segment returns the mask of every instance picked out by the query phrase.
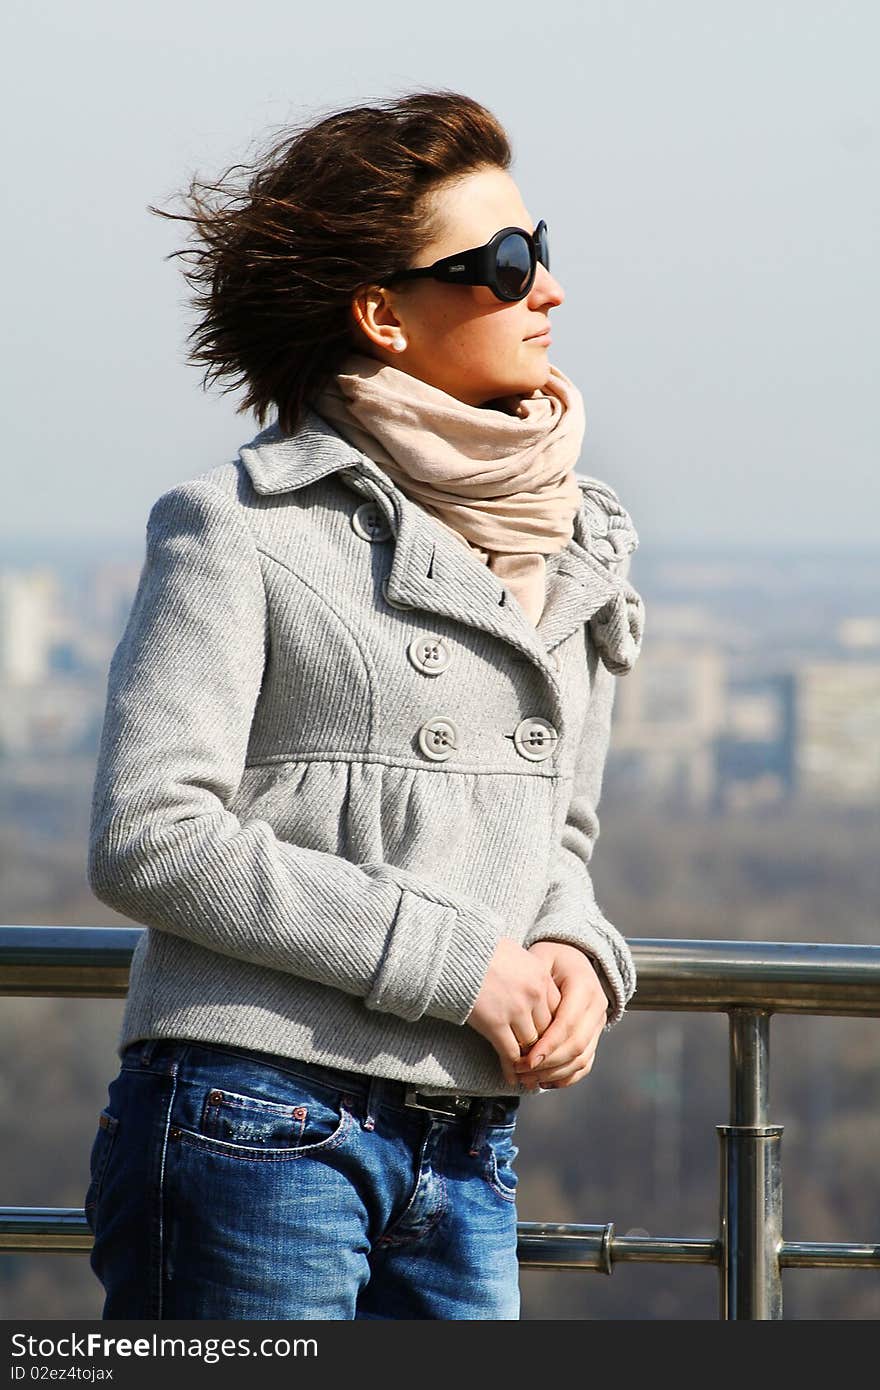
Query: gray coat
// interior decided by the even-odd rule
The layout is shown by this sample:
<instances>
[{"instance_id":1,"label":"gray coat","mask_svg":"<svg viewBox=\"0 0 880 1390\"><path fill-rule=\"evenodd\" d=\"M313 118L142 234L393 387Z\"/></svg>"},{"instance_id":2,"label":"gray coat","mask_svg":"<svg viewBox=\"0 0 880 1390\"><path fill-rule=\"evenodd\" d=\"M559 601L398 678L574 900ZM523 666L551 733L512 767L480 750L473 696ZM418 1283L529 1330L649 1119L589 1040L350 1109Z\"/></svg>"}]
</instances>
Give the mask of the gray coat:
<instances>
[{"instance_id":1,"label":"gray coat","mask_svg":"<svg viewBox=\"0 0 880 1390\"><path fill-rule=\"evenodd\" d=\"M238 457L171 488L154 503L147 523L146 556L128 622L112 658L93 800L87 875L98 898L147 928L135 951L118 1052L138 1037L181 1038L231 1044L444 1089L491 1095L509 1091L493 1046L466 1023L500 936L528 945L547 938L577 944L599 967L609 998L607 1029L619 1021L636 984L627 943L597 906L589 871L616 679L631 667L640 650L645 605L626 577L637 534L611 487L581 477L582 505L568 549L548 558L547 602L537 628L489 569L313 410L295 436L265 429Z\"/></svg>"}]
</instances>

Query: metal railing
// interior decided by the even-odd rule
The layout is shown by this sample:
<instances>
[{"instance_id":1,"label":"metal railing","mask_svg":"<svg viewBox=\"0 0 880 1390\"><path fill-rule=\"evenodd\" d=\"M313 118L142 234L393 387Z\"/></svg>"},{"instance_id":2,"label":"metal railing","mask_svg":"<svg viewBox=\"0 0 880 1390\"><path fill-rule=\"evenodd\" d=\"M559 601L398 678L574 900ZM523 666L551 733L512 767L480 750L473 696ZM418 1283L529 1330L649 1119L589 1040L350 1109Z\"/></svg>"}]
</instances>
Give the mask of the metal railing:
<instances>
[{"instance_id":1,"label":"metal railing","mask_svg":"<svg viewBox=\"0 0 880 1390\"><path fill-rule=\"evenodd\" d=\"M781 1127L768 1119L769 1025L773 1013L863 1017L880 1015L880 946L655 939L629 939L638 974L638 988L629 1009L726 1012L729 1019L729 1123L716 1125L720 1143L719 1229L716 1238L616 1236L613 1223L590 1225L519 1222L518 1254L521 1268L596 1270L610 1275L616 1265L625 1261L711 1264L719 1269L721 1319L778 1319L782 1317L782 1270L786 1267L880 1268L880 1244L791 1242L782 1238ZM127 993L130 960L142 928L7 927L0 927L0 994L10 996L121 998ZM88 1251L93 1239L81 1209L0 1207L0 1251Z\"/></svg>"}]
</instances>

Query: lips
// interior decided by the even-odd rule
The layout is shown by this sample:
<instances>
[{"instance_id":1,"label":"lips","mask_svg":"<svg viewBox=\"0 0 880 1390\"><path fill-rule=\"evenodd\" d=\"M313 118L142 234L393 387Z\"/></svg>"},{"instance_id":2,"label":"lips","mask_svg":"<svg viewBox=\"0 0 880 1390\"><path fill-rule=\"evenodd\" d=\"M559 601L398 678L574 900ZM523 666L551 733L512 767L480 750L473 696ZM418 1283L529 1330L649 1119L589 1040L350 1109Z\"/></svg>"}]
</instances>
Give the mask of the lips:
<instances>
[{"instance_id":1,"label":"lips","mask_svg":"<svg viewBox=\"0 0 880 1390\"><path fill-rule=\"evenodd\" d=\"M527 337L524 341L529 341L534 338L548 336L550 335L551 329L549 325L535 333Z\"/></svg>"}]
</instances>

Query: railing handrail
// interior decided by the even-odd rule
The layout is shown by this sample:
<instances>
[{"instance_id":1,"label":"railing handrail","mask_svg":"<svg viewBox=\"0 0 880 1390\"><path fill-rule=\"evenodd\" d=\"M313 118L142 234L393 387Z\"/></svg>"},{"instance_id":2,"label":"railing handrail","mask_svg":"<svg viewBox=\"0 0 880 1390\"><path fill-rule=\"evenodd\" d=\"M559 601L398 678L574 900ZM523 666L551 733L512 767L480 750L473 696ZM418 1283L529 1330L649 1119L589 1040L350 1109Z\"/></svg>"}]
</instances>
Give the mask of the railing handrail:
<instances>
[{"instance_id":1,"label":"railing handrail","mask_svg":"<svg viewBox=\"0 0 880 1390\"><path fill-rule=\"evenodd\" d=\"M849 1242L834 1244L782 1239L782 1177L780 1148L783 1127L768 1122L769 1024L773 1013L880 1017L880 945L628 938L639 980L629 1009L727 1012L729 1031L730 1124L716 1125L720 1146L719 1234L710 1238L615 1235L613 1222L600 1226L518 1222L518 1258L523 1267L550 1269L594 1269L611 1275L615 1264L626 1260L714 1264L720 1273L720 1316L725 1319L776 1319L782 1316L782 1267L880 1268L880 1245ZM54 997L124 997L127 992L131 959L144 927L0 926L0 995ZM0 1207L0 1250L87 1250L92 1239L83 1214L74 1209Z\"/></svg>"},{"instance_id":2,"label":"railing handrail","mask_svg":"<svg viewBox=\"0 0 880 1390\"><path fill-rule=\"evenodd\" d=\"M725 940L627 938L637 970L637 988L629 1009L727 1012L733 1008L820 1015L880 1017L880 945ZM44 996L125 997L131 958L144 927L39 926L0 925L0 995Z\"/></svg>"}]
</instances>

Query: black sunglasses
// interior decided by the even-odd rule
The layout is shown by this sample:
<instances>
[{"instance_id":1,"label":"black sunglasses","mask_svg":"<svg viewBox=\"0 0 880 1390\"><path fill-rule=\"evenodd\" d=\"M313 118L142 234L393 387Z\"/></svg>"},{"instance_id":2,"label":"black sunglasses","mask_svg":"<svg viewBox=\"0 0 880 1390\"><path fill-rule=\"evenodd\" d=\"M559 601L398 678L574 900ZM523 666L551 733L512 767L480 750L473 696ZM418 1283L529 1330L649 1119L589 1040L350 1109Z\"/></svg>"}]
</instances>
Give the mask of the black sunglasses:
<instances>
[{"instance_id":1,"label":"black sunglasses","mask_svg":"<svg viewBox=\"0 0 880 1390\"><path fill-rule=\"evenodd\" d=\"M519 227L503 227L483 246L441 258L430 266L400 270L385 280L389 284L396 280L430 277L444 282L488 286L501 301L514 302L526 297L533 285L538 261L549 271L548 227L543 218L537 225L533 234Z\"/></svg>"}]
</instances>

